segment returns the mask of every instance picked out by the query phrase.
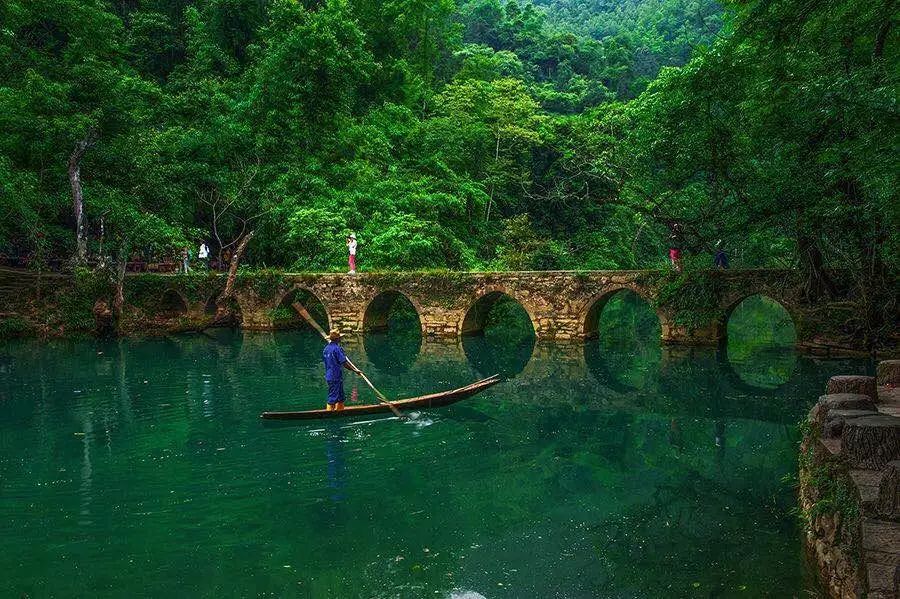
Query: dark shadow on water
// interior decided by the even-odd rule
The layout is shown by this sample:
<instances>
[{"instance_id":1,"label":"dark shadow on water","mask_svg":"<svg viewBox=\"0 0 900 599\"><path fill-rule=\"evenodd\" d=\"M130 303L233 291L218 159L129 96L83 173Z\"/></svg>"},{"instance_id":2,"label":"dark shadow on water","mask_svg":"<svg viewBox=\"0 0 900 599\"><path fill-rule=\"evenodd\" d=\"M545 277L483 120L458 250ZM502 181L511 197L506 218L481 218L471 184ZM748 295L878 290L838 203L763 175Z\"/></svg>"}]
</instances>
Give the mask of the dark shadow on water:
<instances>
[{"instance_id":1,"label":"dark shadow on water","mask_svg":"<svg viewBox=\"0 0 900 599\"><path fill-rule=\"evenodd\" d=\"M767 396L779 396L779 390L792 379L798 363L796 352L793 348L760 348L751 356L747 356L738 361L730 359L728 344L722 343L716 351L716 360L718 371L728 382L732 388L744 393Z\"/></svg>"},{"instance_id":2,"label":"dark shadow on water","mask_svg":"<svg viewBox=\"0 0 900 599\"><path fill-rule=\"evenodd\" d=\"M321 336L308 325L295 330L280 330L272 333L272 339L280 354L290 364L300 367L316 367L322 363L322 353L325 343Z\"/></svg>"},{"instance_id":3,"label":"dark shadow on water","mask_svg":"<svg viewBox=\"0 0 900 599\"><path fill-rule=\"evenodd\" d=\"M522 372L530 360L534 350L535 340L533 336L516 338L500 337L485 334L464 337L462 344L467 360L474 370L482 377L499 374L504 378L511 378Z\"/></svg>"},{"instance_id":4,"label":"dark shadow on water","mask_svg":"<svg viewBox=\"0 0 900 599\"><path fill-rule=\"evenodd\" d=\"M482 411L460 405L455 405L450 407L443 413L443 417L449 420L455 420L463 422L477 422L482 423L495 421L496 419L487 414Z\"/></svg>"},{"instance_id":5,"label":"dark shadow on water","mask_svg":"<svg viewBox=\"0 0 900 599\"><path fill-rule=\"evenodd\" d=\"M345 489L347 478L346 458L344 444L346 440L346 433L339 422L329 421L325 423L325 448L327 477L329 492L329 499L336 504L341 503L347 498Z\"/></svg>"},{"instance_id":6,"label":"dark shadow on water","mask_svg":"<svg viewBox=\"0 0 900 599\"><path fill-rule=\"evenodd\" d=\"M585 344L584 351L586 365L591 373L601 385L619 393L626 393L638 391L651 391L657 385L660 367L661 349L659 343L646 345L634 344L619 345L604 343L600 341L590 341Z\"/></svg>"}]
</instances>

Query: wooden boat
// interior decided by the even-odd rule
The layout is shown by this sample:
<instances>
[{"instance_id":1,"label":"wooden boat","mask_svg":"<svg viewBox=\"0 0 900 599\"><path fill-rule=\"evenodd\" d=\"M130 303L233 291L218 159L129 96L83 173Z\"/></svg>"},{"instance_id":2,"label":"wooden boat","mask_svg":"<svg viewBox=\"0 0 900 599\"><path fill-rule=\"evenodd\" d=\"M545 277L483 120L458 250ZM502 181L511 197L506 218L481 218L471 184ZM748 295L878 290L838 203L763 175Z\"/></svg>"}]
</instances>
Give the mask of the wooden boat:
<instances>
[{"instance_id":1,"label":"wooden boat","mask_svg":"<svg viewBox=\"0 0 900 599\"><path fill-rule=\"evenodd\" d=\"M390 402L399 411L445 406L449 405L470 397L500 382L499 375L494 375L458 389ZM287 420L333 418L391 412L390 408L383 403L352 406L346 406L343 410L337 411L318 410L283 412L264 412L259 416L264 419Z\"/></svg>"}]
</instances>

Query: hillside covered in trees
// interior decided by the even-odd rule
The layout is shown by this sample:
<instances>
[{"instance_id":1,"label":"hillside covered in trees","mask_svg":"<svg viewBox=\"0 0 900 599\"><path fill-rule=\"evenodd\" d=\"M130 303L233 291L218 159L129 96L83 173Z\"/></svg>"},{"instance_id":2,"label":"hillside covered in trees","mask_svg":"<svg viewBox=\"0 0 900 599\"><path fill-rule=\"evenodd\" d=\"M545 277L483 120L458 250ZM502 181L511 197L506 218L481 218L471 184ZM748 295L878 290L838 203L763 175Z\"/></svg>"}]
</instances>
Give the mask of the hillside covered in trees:
<instances>
[{"instance_id":1,"label":"hillside covered in trees","mask_svg":"<svg viewBox=\"0 0 900 599\"><path fill-rule=\"evenodd\" d=\"M833 292L829 268L849 269L862 281L884 288L897 264L897 27L893 0L764 0L718 3L711 0L176 0L6 0L0 14L0 253L28 257L32 268L54 257L173 253L207 239L216 253L254 230L245 263L308 270L344 268L344 235L357 232L363 269L460 269L625 268L662 266L672 223L682 226L687 257L707 266L719 239L737 266L798 266L809 270L811 293ZM76 200L83 195L80 236Z\"/></svg>"}]
</instances>

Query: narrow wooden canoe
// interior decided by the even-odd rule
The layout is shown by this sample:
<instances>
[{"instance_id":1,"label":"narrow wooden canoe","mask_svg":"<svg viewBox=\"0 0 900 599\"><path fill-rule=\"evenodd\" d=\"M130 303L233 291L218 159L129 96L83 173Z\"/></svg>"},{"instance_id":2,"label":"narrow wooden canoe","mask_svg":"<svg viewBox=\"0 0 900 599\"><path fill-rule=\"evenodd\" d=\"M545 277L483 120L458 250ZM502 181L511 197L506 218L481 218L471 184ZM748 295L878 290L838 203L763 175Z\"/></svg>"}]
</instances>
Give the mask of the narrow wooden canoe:
<instances>
[{"instance_id":1,"label":"narrow wooden canoe","mask_svg":"<svg viewBox=\"0 0 900 599\"><path fill-rule=\"evenodd\" d=\"M499 375L495 375L458 389L390 402L400 411L443 406L449 405L472 396L492 386L500 381ZM278 419L282 420L334 418L390 412L390 408L384 404L380 403L345 407L339 411L316 410L285 412L264 412L259 416L264 419Z\"/></svg>"}]
</instances>

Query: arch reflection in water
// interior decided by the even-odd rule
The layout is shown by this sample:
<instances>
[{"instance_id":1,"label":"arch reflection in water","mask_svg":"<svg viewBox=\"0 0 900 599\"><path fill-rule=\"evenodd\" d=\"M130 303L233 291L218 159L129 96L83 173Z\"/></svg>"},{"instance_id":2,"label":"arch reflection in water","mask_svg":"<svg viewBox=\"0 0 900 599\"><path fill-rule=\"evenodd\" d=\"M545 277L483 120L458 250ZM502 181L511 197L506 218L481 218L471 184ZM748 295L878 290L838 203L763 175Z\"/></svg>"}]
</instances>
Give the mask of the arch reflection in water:
<instances>
[{"instance_id":1,"label":"arch reflection in water","mask_svg":"<svg viewBox=\"0 0 900 599\"><path fill-rule=\"evenodd\" d=\"M397 291L388 291L378 295L369 303L363 318L364 337L363 342L368 361L378 370L388 374L400 374L408 372L420 353L422 342L421 323L418 311L407 297Z\"/></svg>"},{"instance_id":2,"label":"arch reflection in water","mask_svg":"<svg viewBox=\"0 0 900 599\"><path fill-rule=\"evenodd\" d=\"M465 316L463 327L463 347L466 358L479 375L488 376L498 373L507 378L511 377L523 371L533 354L536 338L532 321L524 307L507 294L500 292L493 292L483 296L476 301Z\"/></svg>"},{"instance_id":3,"label":"arch reflection in water","mask_svg":"<svg viewBox=\"0 0 900 599\"><path fill-rule=\"evenodd\" d=\"M771 389L784 384L792 377L797 361L795 348L796 334L794 322L787 310L775 300L761 295L753 295L739 302L726 312L726 340L721 349L723 366L729 365L740 379L750 385L764 389Z\"/></svg>"},{"instance_id":4,"label":"arch reflection in water","mask_svg":"<svg viewBox=\"0 0 900 599\"><path fill-rule=\"evenodd\" d=\"M621 290L597 299L588 312L585 327L586 334L593 338L585 343L585 359L589 369L601 384L619 392L653 389L657 383L662 352L660 340L661 328L659 318L648 302L630 290Z\"/></svg>"},{"instance_id":5,"label":"arch reflection in water","mask_svg":"<svg viewBox=\"0 0 900 599\"><path fill-rule=\"evenodd\" d=\"M322 362L322 352L325 342L319 333L315 331L309 325L295 330L279 330L272 333L271 339L281 358L290 364L306 368L318 368Z\"/></svg>"}]
</instances>

